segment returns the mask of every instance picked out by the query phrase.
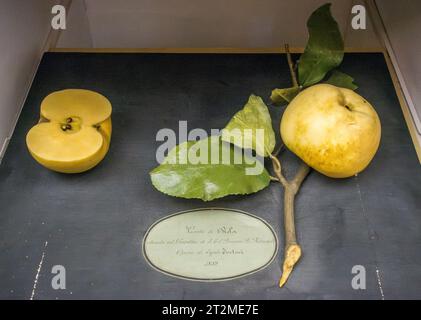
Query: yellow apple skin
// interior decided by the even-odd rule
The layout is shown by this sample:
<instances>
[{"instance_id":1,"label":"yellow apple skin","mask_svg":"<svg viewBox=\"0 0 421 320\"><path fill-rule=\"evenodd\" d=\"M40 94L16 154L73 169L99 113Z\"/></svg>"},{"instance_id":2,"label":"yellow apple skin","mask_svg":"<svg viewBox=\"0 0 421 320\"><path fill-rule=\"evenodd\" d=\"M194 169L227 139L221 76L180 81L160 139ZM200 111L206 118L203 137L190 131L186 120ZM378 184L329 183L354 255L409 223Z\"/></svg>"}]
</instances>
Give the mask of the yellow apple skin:
<instances>
[{"instance_id":1,"label":"yellow apple skin","mask_svg":"<svg viewBox=\"0 0 421 320\"><path fill-rule=\"evenodd\" d=\"M26 141L29 152L38 163L51 170L63 173L78 173L86 171L97 165L105 156L109 149L112 131L111 112L111 105L107 99L101 95L91 91L79 89L68 89L52 93L46 97L41 105L41 115L39 123L30 129L26 137ZM64 125L71 124L71 129L62 130ZM72 118L71 122L66 122L68 118Z\"/></svg>"},{"instance_id":2,"label":"yellow apple skin","mask_svg":"<svg viewBox=\"0 0 421 320\"><path fill-rule=\"evenodd\" d=\"M351 90L327 84L319 84L310 87L301 92L290 102L281 119L280 130L282 139L286 146L312 168L327 176L334 178L344 178L352 176L360 172L366 168L374 156L379 146L381 134L381 126L379 118L374 108L362 97Z\"/></svg>"},{"instance_id":3,"label":"yellow apple skin","mask_svg":"<svg viewBox=\"0 0 421 320\"><path fill-rule=\"evenodd\" d=\"M102 142L100 146L96 152L88 156L77 159L73 159L69 161L63 161L55 160L50 157L43 157L32 151L29 145L31 145L27 142L29 151L33 158L39 163L45 167L51 170L62 173L80 173L88 170L94 167L101 162L109 150L112 128L111 117L105 121L99 124L101 129L98 129L102 137ZM32 138L29 132L27 136L27 141Z\"/></svg>"}]
</instances>

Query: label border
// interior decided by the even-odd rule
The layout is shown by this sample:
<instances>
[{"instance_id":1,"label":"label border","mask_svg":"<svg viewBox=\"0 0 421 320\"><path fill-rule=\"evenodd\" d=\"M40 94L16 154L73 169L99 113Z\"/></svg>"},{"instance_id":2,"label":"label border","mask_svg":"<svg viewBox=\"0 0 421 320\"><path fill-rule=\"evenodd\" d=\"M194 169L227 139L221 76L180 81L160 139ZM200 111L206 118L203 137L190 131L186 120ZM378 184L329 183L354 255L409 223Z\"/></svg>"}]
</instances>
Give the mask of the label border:
<instances>
[{"instance_id":1,"label":"label border","mask_svg":"<svg viewBox=\"0 0 421 320\"><path fill-rule=\"evenodd\" d=\"M226 208L216 207L206 207L204 208L200 208L185 210L171 214L159 219L152 224L147 230L144 235L142 239L142 254L144 258L150 267L159 272L172 277L185 280L201 282L219 282L232 280L244 277L255 273L264 269L270 265L274 260L278 253L279 249L279 241L276 233L273 227L264 219L256 215L237 209ZM198 211L202 211L204 210L223 210L235 212L243 214L253 218L257 219L265 224L272 233L274 237L275 241L275 249L273 254L271 258L265 264L258 268L235 276L220 278L213 279L207 278L199 278L184 276L166 271L156 266L151 262L146 253L145 248L145 241L151 230L158 224L163 221L175 216L192 212Z\"/></svg>"}]
</instances>

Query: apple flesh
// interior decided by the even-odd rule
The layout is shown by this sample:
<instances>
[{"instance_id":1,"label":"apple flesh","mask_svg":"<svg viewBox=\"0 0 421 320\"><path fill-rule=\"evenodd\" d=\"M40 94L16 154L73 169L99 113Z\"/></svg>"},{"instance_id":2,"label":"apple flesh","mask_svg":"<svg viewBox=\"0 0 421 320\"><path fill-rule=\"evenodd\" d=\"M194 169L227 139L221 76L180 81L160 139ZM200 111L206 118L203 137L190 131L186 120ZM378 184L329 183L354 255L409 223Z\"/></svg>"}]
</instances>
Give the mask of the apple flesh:
<instances>
[{"instance_id":1,"label":"apple flesh","mask_svg":"<svg viewBox=\"0 0 421 320\"><path fill-rule=\"evenodd\" d=\"M286 146L312 168L327 176L335 178L343 178L353 176L366 168L374 156L380 143L381 127L379 118L374 108L362 97L351 90L327 84L319 84L306 89L297 95L289 104L282 117L280 127L281 137Z\"/></svg>"},{"instance_id":2,"label":"apple flesh","mask_svg":"<svg viewBox=\"0 0 421 320\"><path fill-rule=\"evenodd\" d=\"M30 129L26 137L28 150L35 160L48 169L64 173L77 173L86 171L97 165L105 156L109 148L112 128L111 121L111 104L105 97L93 91L78 89L69 89L55 92L47 96L41 104L41 115L39 123Z\"/></svg>"}]
</instances>

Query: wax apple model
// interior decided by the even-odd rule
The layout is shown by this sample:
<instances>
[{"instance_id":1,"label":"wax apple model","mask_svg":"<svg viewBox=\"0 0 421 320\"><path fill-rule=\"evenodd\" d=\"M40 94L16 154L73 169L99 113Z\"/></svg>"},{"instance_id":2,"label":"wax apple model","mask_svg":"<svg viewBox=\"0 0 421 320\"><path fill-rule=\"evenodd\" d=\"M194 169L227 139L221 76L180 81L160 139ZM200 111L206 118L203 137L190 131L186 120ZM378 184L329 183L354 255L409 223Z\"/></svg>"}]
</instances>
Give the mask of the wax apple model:
<instances>
[{"instance_id":1,"label":"wax apple model","mask_svg":"<svg viewBox=\"0 0 421 320\"><path fill-rule=\"evenodd\" d=\"M343 178L352 176L364 170L373 158L378 148L381 134L380 120L375 110L368 101L350 89L342 88L327 84L318 84L306 89L300 93L290 102L283 115L280 126L282 139L287 147L311 167L325 175L335 178Z\"/></svg>"},{"instance_id":2,"label":"wax apple model","mask_svg":"<svg viewBox=\"0 0 421 320\"><path fill-rule=\"evenodd\" d=\"M97 165L105 156L109 150L112 129L111 118L112 107L108 99L96 92L80 89L67 89L61 91L53 92L42 101L41 106L39 123L30 129L26 137L26 141L29 152L38 163L49 169L63 173L78 173L86 171Z\"/></svg>"},{"instance_id":3,"label":"wax apple model","mask_svg":"<svg viewBox=\"0 0 421 320\"><path fill-rule=\"evenodd\" d=\"M229 148L226 143L231 143L231 149L254 149L256 153L271 160L273 176L264 167L260 175L237 174L245 167L212 164L196 166L193 162L175 166L171 160L184 155L186 148L176 147L169 151L166 161L151 171L152 184L160 191L169 195L186 198L197 198L208 201L229 195L249 194L260 191L272 182L283 186L284 246L284 258L279 286L284 286L302 253L296 234L295 221L295 198L302 184L312 168L329 177L338 178L350 177L364 170L372 160L379 146L381 131L380 120L375 110L368 101L353 91L358 88L351 76L338 69L344 57L344 42L338 25L330 11L330 4L326 4L313 11L307 22L309 37L305 50L298 59L292 57L287 44L285 49L292 85L273 89L270 96L273 107L288 105L280 122L281 140L276 148L276 141L269 110L261 97L251 95L244 108L237 112L222 131L222 146ZM302 160L293 178L288 179L283 173L284 169L281 158L284 145ZM197 151L197 146L213 145L206 140L188 142L185 146ZM257 139L257 135L247 138L246 131L257 132L258 129L265 132L264 139ZM231 134L223 134L227 130ZM230 139L231 135L238 139Z\"/></svg>"}]
</instances>

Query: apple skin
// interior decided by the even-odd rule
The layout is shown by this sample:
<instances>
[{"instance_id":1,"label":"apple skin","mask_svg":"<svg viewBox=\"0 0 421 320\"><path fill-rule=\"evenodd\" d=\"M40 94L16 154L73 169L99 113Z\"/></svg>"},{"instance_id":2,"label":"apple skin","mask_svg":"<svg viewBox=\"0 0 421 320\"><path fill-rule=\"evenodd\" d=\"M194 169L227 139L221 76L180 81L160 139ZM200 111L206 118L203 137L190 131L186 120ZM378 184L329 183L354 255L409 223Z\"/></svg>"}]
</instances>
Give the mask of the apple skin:
<instances>
[{"instance_id":1,"label":"apple skin","mask_svg":"<svg viewBox=\"0 0 421 320\"><path fill-rule=\"evenodd\" d=\"M39 122L28 131L26 138L26 144L31 155L41 165L51 170L62 173L80 173L91 169L103 160L109 149L112 131L112 123L111 118L112 106L108 99L100 94L93 91L82 89L67 89L54 92L43 99L40 111L41 115Z\"/></svg>"},{"instance_id":2,"label":"apple skin","mask_svg":"<svg viewBox=\"0 0 421 320\"><path fill-rule=\"evenodd\" d=\"M101 134L103 143L96 153L77 160L67 161L60 161L39 156L39 155L31 150L30 145L28 141L29 135L28 133L27 140L28 149L31 155L38 163L47 168L54 171L62 173L66 173L71 174L84 172L93 168L103 160L107 153L109 149L111 137L112 129L112 125L111 118L108 119L100 123L98 131ZM41 122L46 121L41 118Z\"/></svg>"},{"instance_id":3,"label":"apple skin","mask_svg":"<svg viewBox=\"0 0 421 320\"><path fill-rule=\"evenodd\" d=\"M310 87L301 92L290 102L281 119L280 130L282 139L286 146L312 168L325 175L334 178L345 178L355 175L365 169L373 158L379 146L381 134L381 127L380 120L374 108L362 97L350 89L341 88L327 84L319 84Z\"/></svg>"}]
</instances>

